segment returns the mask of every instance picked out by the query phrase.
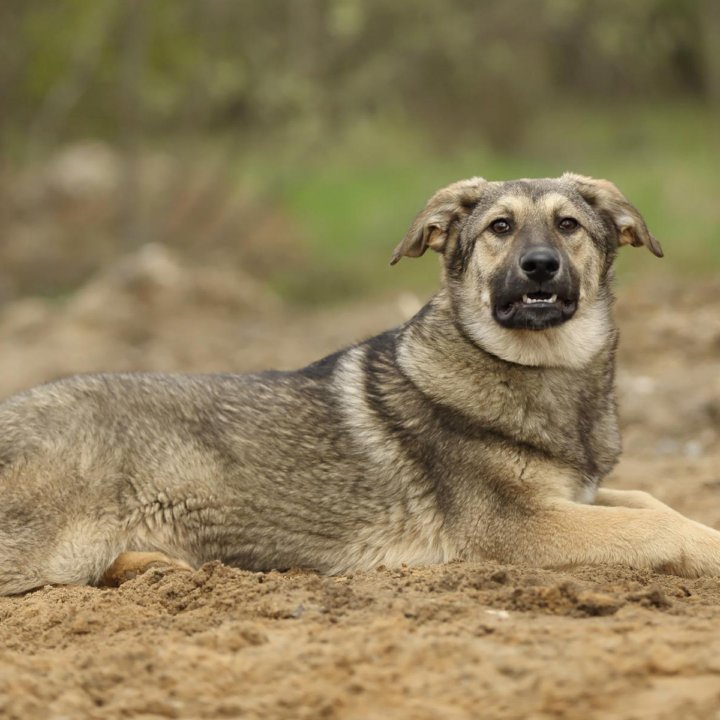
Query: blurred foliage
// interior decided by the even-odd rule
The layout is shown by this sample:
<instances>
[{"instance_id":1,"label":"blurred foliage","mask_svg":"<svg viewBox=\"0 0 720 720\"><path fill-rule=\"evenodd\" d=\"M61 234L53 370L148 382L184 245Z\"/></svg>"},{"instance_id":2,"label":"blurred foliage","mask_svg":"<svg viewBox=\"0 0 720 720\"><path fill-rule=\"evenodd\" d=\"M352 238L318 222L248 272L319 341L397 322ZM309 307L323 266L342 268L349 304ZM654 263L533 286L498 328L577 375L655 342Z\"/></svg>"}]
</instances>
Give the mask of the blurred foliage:
<instances>
[{"instance_id":1,"label":"blurred foliage","mask_svg":"<svg viewBox=\"0 0 720 720\"><path fill-rule=\"evenodd\" d=\"M0 167L4 192L0 213L0 258L4 263L6 292L63 292L117 252L154 239L226 261L231 254L291 297L319 300L372 285L379 265L425 197L440 184L474 173L493 178L554 174L565 169L612 177L644 211L660 236L682 233L687 239L679 266L695 268L720 261L717 249L718 111L720 104L720 3L713 0L402 0L4 0L0 5ZM66 144L101 139L114 153L113 202L95 213L51 209L45 170ZM42 175L44 191L16 193L17 177L28 172ZM430 271L410 269L405 276L424 288ZM31 243L17 237L31 237L29 217L44 218ZM17 258L34 256L23 277ZM164 185L158 190L158 167L164 163ZM61 273L61 257L75 262ZM52 247L41 261L43 242ZM281 219L268 225L267 213Z\"/></svg>"},{"instance_id":2,"label":"blurred foliage","mask_svg":"<svg viewBox=\"0 0 720 720\"><path fill-rule=\"evenodd\" d=\"M51 127L54 137L30 137L32 141L101 134L115 136L129 99L140 106L144 130L150 133L217 130L264 131L290 123L307 132L327 133L360 116L386 115L443 130L443 140L459 131L485 134L498 147L510 147L522 137L535 112L563 99L652 100L682 97L718 101L716 0L520 0L501 1L455 0L443 4L432 0L158 0L3 0L1 6L4 130L15 135ZM137 74L127 78L128 65L136 64Z\"/></svg>"}]
</instances>

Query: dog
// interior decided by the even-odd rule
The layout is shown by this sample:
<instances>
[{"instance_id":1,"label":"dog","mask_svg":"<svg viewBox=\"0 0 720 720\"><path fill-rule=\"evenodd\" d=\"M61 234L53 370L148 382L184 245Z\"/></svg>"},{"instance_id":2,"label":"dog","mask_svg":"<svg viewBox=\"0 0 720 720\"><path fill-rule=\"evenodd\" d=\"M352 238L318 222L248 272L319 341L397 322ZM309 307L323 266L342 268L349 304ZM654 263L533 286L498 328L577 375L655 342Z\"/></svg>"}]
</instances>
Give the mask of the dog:
<instances>
[{"instance_id":1,"label":"dog","mask_svg":"<svg viewBox=\"0 0 720 720\"><path fill-rule=\"evenodd\" d=\"M18 593L48 584L116 584L156 564L194 568L211 559L254 571L303 567L334 575L376 567L488 560L544 567L610 563L687 576L720 575L720 532L686 518L644 492L603 489L600 483L616 463L621 449L613 384L617 333L612 318L613 261L620 246L644 246L660 258L663 252L638 211L611 182L567 173L559 178L492 182L477 178L459 181L434 193L393 253L392 263L433 250L441 255L441 289L410 321L296 371L237 375L94 374L61 380L14 396L0 406L0 593Z\"/></svg>"}]
</instances>

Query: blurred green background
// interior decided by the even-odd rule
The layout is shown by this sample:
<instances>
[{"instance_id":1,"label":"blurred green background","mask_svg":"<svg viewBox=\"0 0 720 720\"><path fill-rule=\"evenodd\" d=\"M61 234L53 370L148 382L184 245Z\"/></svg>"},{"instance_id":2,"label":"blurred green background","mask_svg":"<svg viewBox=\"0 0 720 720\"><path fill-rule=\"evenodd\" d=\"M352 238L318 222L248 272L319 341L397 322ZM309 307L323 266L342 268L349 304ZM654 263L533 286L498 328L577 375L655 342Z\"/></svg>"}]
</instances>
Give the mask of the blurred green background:
<instances>
[{"instance_id":1,"label":"blurred green background","mask_svg":"<svg viewBox=\"0 0 720 720\"><path fill-rule=\"evenodd\" d=\"M236 265L296 303L318 303L403 287L424 292L436 283L437 265L428 259L387 267L391 250L425 200L438 186L472 174L494 179L555 175L567 170L612 179L640 209L667 252L663 262L637 250L622 253L621 278L656 272L694 274L716 272L720 264L720 4L715 0L297 0L1 0L0 15L0 300L36 293L61 298L100 267L148 242L161 242L196 263Z\"/></svg>"}]
</instances>

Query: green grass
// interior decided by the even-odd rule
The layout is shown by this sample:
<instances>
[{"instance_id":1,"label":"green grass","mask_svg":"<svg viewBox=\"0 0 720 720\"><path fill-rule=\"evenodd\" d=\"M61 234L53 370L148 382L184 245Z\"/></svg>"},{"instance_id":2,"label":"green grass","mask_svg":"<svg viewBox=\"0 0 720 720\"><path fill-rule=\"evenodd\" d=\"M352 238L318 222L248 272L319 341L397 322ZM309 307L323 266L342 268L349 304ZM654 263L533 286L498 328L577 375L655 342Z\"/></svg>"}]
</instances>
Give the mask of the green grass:
<instances>
[{"instance_id":1,"label":"green grass","mask_svg":"<svg viewBox=\"0 0 720 720\"><path fill-rule=\"evenodd\" d=\"M438 267L429 257L404 261L394 268L387 266L392 249L428 196L441 185L466 176L479 175L492 179L557 175L566 170L612 179L640 210L665 249L666 257L662 262L643 250L629 248L620 253L619 272L621 278L656 272L690 274L716 272L720 267L720 187L718 118L699 107L645 107L611 111L600 109L565 110L543 116L530 128L521 150L502 154L491 152L478 137L458 139L449 150L409 129L386 124L364 124L331 141L316 142L311 153L287 152L283 161L267 166L267 148L257 149L254 156L245 154L243 180L271 190L300 228L311 263L301 274L281 268L272 282L288 298L309 302L379 292L394 287L426 292L437 283Z\"/></svg>"}]
</instances>

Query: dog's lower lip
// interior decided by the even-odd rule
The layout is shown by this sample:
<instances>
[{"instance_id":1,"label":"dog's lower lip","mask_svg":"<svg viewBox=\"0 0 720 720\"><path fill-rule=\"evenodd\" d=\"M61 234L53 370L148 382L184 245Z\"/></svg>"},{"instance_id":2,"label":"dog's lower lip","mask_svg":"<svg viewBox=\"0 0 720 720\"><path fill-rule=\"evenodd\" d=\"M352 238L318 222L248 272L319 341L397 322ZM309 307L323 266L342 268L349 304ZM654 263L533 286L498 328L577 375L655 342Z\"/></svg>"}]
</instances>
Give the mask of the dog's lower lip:
<instances>
[{"instance_id":1,"label":"dog's lower lip","mask_svg":"<svg viewBox=\"0 0 720 720\"><path fill-rule=\"evenodd\" d=\"M504 298L494 305L493 313L497 322L504 327L531 330L542 330L562 323L569 320L574 316L577 309L577 299L559 296L555 293L537 290L527 292L520 296L516 296L512 299Z\"/></svg>"}]
</instances>

